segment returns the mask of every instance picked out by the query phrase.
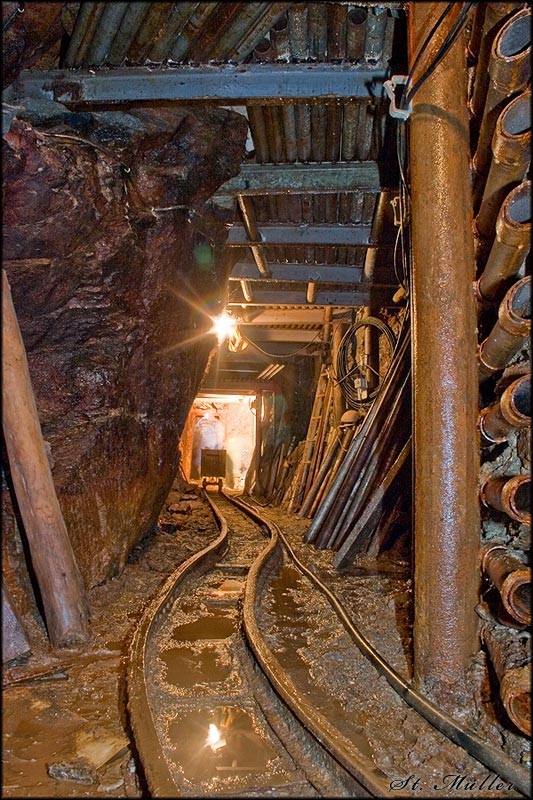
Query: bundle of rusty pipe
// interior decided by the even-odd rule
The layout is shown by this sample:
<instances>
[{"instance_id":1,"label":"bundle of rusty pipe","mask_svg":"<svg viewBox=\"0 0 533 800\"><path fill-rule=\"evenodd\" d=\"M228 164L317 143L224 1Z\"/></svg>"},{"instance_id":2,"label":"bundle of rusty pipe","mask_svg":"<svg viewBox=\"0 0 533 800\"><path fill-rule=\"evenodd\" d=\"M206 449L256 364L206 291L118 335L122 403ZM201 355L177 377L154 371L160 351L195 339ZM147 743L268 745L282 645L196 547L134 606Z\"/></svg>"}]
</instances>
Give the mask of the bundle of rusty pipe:
<instances>
[{"instance_id":1,"label":"bundle of rusty pipe","mask_svg":"<svg viewBox=\"0 0 533 800\"><path fill-rule=\"evenodd\" d=\"M523 8L504 23L497 33L492 44L488 69L489 82L484 105L476 151L473 162L474 168L480 181L482 176L486 175L490 163L491 155L490 146L497 119L510 97L525 89L531 76L531 9Z\"/></svg>"},{"instance_id":2,"label":"bundle of rusty pipe","mask_svg":"<svg viewBox=\"0 0 533 800\"><path fill-rule=\"evenodd\" d=\"M499 307L498 319L489 334L480 345L478 356L480 381L484 381L505 367L508 362L518 351L530 334L531 326L531 277L527 276L514 284L507 292Z\"/></svg>"},{"instance_id":3,"label":"bundle of rusty pipe","mask_svg":"<svg viewBox=\"0 0 533 800\"><path fill-rule=\"evenodd\" d=\"M495 228L496 236L482 273L476 284L476 290L480 301L491 302L501 300L501 296L507 285L509 280L517 275L530 250L531 220L531 180L526 180L510 191L505 199L498 214ZM478 268L483 265L478 264Z\"/></svg>"},{"instance_id":4,"label":"bundle of rusty pipe","mask_svg":"<svg viewBox=\"0 0 533 800\"><path fill-rule=\"evenodd\" d=\"M516 551L511 551L506 545L499 543L485 545L481 552L481 569L489 578L499 593L504 607L508 614L515 620L523 624L531 625L531 569L518 556Z\"/></svg>"},{"instance_id":5,"label":"bundle of rusty pipe","mask_svg":"<svg viewBox=\"0 0 533 800\"><path fill-rule=\"evenodd\" d=\"M409 358L410 336L409 324L404 323L395 352L381 389L353 440L332 484L307 532L306 541L320 548L340 547L363 510L365 502L379 486L379 477L390 469L406 445L410 432L407 427L401 424L402 419L409 418Z\"/></svg>"},{"instance_id":6,"label":"bundle of rusty pipe","mask_svg":"<svg viewBox=\"0 0 533 800\"><path fill-rule=\"evenodd\" d=\"M478 180L475 187L474 202L474 209L477 214L475 219L476 249L476 259L478 263L483 261L485 252L489 250L495 235L495 224L498 213L507 194L515 186L524 180L530 159L531 137L531 90L528 89L511 100L502 111L497 120L492 141L492 159L486 182Z\"/></svg>"},{"instance_id":7,"label":"bundle of rusty pipe","mask_svg":"<svg viewBox=\"0 0 533 800\"><path fill-rule=\"evenodd\" d=\"M527 736L531 736L531 652L526 649L519 636L507 627L485 624L482 629L482 640L487 649L493 667L499 682L499 691L502 702L509 717L521 732Z\"/></svg>"},{"instance_id":8,"label":"bundle of rusty pipe","mask_svg":"<svg viewBox=\"0 0 533 800\"><path fill-rule=\"evenodd\" d=\"M529 426L531 422L530 383L530 374L520 377L511 383L501 395L500 400L482 409L479 416L479 427L482 438L482 445L506 442L513 430Z\"/></svg>"}]
</instances>

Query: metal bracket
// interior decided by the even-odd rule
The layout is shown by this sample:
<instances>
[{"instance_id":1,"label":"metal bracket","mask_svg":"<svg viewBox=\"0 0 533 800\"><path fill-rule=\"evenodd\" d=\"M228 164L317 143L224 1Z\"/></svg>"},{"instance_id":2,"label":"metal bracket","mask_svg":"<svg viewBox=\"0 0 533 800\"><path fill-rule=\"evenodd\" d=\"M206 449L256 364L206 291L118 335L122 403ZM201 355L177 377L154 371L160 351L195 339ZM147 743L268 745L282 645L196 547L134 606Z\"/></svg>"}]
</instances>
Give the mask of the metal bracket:
<instances>
[{"instance_id":1,"label":"metal bracket","mask_svg":"<svg viewBox=\"0 0 533 800\"><path fill-rule=\"evenodd\" d=\"M390 79L385 81L383 85L386 93L390 101L389 113L392 117L404 120L408 119L412 111L412 105L410 102L407 109L401 109L397 107L396 102L395 90L397 85L406 85L410 77L406 75L393 75Z\"/></svg>"}]
</instances>

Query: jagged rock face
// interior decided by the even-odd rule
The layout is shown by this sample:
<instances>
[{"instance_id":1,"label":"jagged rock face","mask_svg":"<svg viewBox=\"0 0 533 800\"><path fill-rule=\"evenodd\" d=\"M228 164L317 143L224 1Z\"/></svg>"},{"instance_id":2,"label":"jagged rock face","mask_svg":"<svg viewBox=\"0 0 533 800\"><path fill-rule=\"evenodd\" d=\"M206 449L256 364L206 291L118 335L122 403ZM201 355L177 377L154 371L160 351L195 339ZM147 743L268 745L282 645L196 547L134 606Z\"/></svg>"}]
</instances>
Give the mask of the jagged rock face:
<instances>
[{"instance_id":1,"label":"jagged rock face","mask_svg":"<svg viewBox=\"0 0 533 800\"><path fill-rule=\"evenodd\" d=\"M10 84L22 69L37 66L44 69L56 66L59 55L61 40L65 33L69 18L75 14L77 4L56 2L27 2L23 4L16 2L3 2L2 7L2 23L5 28L3 35L2 58L2 86Z\"/></svg>"},{"instance_id":2,"label":"jagged rock face","mask_svg":"<svg viewBox=\"0 0 533 800\"><path fill-rule=\"evenodd\" d=\"M223 181L236 174L243 156L246 133L245 118L223 109L144 110L126 113L72 114L62 107L26 112L40 127L16 119L4 143L4 259L25 346L44 437L50 447L54 481L71 540L86 584L92 586L120 570L133 544L153 526L178 467L178 440L215 341L206 312L221 297L226 277L216 263L209 263L204 234L220 243L226 236L225 226L203 204ZM100 149L66 137L79 135L106 149ZM177 205L188 207L169 211L151 211Z\"/></svg>"}]
</instances>

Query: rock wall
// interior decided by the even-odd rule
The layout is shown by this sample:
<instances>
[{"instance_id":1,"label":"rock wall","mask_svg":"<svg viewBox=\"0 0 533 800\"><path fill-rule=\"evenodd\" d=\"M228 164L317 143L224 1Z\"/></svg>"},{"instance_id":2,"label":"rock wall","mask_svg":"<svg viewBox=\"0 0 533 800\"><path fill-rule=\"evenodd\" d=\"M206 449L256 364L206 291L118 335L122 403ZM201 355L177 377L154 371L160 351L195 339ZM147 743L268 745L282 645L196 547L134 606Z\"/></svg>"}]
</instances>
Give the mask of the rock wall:
<instances>
[{"instance_id":1,"label":"rock wall","mask_svg":"<svg viewBox=\"0 0 533 800\"><path fill-rule=\"evenodd\" d=\"M73 113L58 104L28 102L22 119L16 119L3 143L4 173L4 261L25 345L44 438L48 442L54 480L71 540L86 584L91 587L120 571L133 544L153 526L177 470L179 437L216 339L209 332L208 310L215 311L227 277L218 257L226 232L227 213L206 202L220 184L237 173L245 150L246 120L225 109L144 109L126 112ZM5 524L4 575L20 603L27 584L9 491L2 492Z\"/></svg>"}]
</instances>

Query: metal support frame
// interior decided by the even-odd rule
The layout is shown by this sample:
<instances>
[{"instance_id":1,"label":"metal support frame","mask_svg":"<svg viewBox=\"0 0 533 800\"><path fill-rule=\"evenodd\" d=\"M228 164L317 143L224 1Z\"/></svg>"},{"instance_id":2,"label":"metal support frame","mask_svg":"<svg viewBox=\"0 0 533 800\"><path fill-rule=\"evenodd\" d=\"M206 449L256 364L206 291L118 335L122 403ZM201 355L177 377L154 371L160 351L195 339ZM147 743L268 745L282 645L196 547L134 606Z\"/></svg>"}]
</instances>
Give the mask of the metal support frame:
<instances>
[{"instance_id":1,"label":"metal support frame","mask_svg":"<svg viewBox=\"0 0 533 800\"><path fill-rule=\"evenodd\" d=\"M376 246L369 241L372 226L356 224L288 224L278 223L270 224L262 223L259 232L259 238L253 241L249 239L247 230L243 226L233 225L229 230L226 247L238 247L254 245L285 244L291 245Z\"/></svg>"},{"instance_id":2,"label":"metal support frame","mask_svg":"<svg viewBox=\"0 0 533 800\"><path fill-rule=\"evenodd\" d=\"M274 283L284 281L282 282L343 284L347 285L361 283L362 267L326 265L319 265L299 263L269 264L270 281ZM246 262L238 262L234 265L229 281L265 281L264 277L257 274L257 270L254 264Z\"/></svg>"},{"instance_id":3,"label":"metal support frame","mask_svg":"<svg viewBox=\"0 0 533 800\"><path fill-rule=\"evenodd\" d=\"M65 103L86 104L168 100L187 102L200 101L226 104L230 101L263 104L278 104L284 100L330 100L334 98L366 98L380 96L387 71L383 66L370 67L353 64L307 63L298 64L265 63L261 64L228 64L169 67L133 67L91 70L23 70L13 88L18 96L44 97Z\"/></svg>"},{"instance_id":4,"label":"metal support frame","mask_svg":"<svg viewBox=\"0 0 533 800\"><path fill-rule=\"evenodd\" d=\"M385 307L393 307L398 305L392 300L396 287L378 285L358 284L356 289L348 292L317 290L311 305L318 306L357 307L369 304L370 300L380 306ZM306 290L300 291L263 291L255 290L253 294L252 302L231 298L227 304L227 308L238 307L243 305L254 306L305 306L310 305Z\"/></svg>"},{"instance_id":5,"label":"metal support frame","mask_svg":"<svg viewBox=\"0 0 533 800\"><path fill-rule=\"evenodd\" d=\"M270 273L260 241L262 237L258 229L253 205L249 198L238 195L238 201L244 225L243 230L258 271L259 275L264 278L268 278ZM243 289L243 294L251 296L250 289L245 285Z\"/></svg>"},{"instance_id":6,"label":"metal support frame","mask_svg":"<svg viewBox=\"0 0 533 800\"><path fill-rule=\"evenodd\" d=\"M410 162L412 213L412 286L414 470L414 684L453 713L466 708L471 696L466 686L468 665L479 645L475 609L478 599L479 575L478 555L480 526L478 498L479 454L477 425L478 387L476 364L476 309L472 286L475 275L472 228L466 55L461 36L414 96L410 127ZM409 56L411 65L426 36L443 11L440 2L410 3L408 16ZM461 8L458 3L434 34L435 53L445 40ZM414 85L425 65L421 64L411 77Z\"/></svg>"},{"instance_id":7,"label":"metal support frame","mask_svg":"<svg viewBox=\"0 0 533 800\"><path fill-rule=\"evenodd\" d=\"M380 171L384 169L375 161L351 162L275 164L243 164L239 174L220 186L214 197L239 194L244 195L278 195L305 193L332 193L361 191L377 193L381 191Z\"/></svg>"}]
</instances>

